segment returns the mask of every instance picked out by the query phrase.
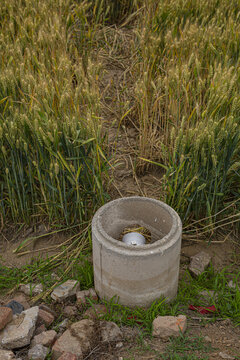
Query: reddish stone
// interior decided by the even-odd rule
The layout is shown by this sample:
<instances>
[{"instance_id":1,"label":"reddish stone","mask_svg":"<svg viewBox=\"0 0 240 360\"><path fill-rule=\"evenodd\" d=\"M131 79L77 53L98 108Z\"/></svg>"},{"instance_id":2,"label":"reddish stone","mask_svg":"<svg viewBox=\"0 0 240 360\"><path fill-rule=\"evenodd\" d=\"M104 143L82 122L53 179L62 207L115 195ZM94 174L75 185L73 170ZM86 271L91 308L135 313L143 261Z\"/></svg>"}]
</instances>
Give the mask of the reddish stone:
<instances>
[{"instance_id":1,"label":"reddish stone","mask_svg":"<svg viewBox=\"0 0 240 360\"><path fill-rule=\"evenodd\" d=\"M66 306L63 311L63 314L70 317L75 315L77 314L77 310L76 306Z\"/></svg>"},{"instance_id":2,"label":"reddish stone","mask_svg":"<svg viewBox=\"0 0 240 360\"><path fill-rule=\"evenodd\" d=\"M52 359L54 360L59 359L60 356L65 353L71 353L77 356L77 360L83 360L83 354L88 354L90 350L91 350L96 339L96 325L94 321L88 319L84 319L80 321L72 324L69 329L64 332L58 339L54 344L52 348Z\"/></svg>"},{"instance_id":3,"label":"reddish stone","mask_svg":"<svg viewBox=\"0 0 240 360\"><path fill-rule=\"evenodd\" d=\"M65 353L72 353L76 355L78 360L82 360L83 359L82 348L80 343L79 342L78 338L74 337L69 330L66 330L55 343L52 348L52 359L54 360L58 359Z\"/></svg>"},{"instance_id":4,"label":"reddish stone","mask_svg":"<svg viewBox=\"0 0 240 360\"><path fill-rule=\"evenodd\" d=\"M77 301L77 305L78 305L82 306L86 304L86 292L84 289L83 291L79 291L76 293Z\"/></svg>"},{"instance_id":5,"label":"reddish stone","mask_svg":"<svg viewBox=\"0 0 240 360\"><path fill-rule=\"evenodd\" d=\"M97 304L96 304L91 307L92 308L87 309L85 313L83 315L85 318L94 319L92 320L103 317L107 312L107 309L105 305Z\"/></svg>"},{"instance_id":6,"label":"reddish stone","mask_svg":"<svg viewBox=\"0 0 240 360\"><path fill-rule=\"evenodd\" d=\"M187 327L187 319L185 315L180 315L176 317L172 316L158 316L158 317L154 319L153 324L152 335L164 339L168 338L171 336L179 336L180 334L185 332Z\"/></svg>"},{"instance_id":7,"label":"reddish stone","mask_svg":"<svg viewBox=\"0 0 240 360\"><path fill-rule=\"evenodd\" d=\"M31 346L34 346L39 344L45 346L45 347L49 347L53 344L55 340L57 335L56 331L52 330L48 330L50 331L45 331L38 335L36 335L33 339L31 343Z\"/></svg>"},{"instance_id":8,"label":"reddish stone","mask_svg":"<svg viewBox=\"0 0 240 360\"><path fill-rule=\"evenodd\" d=\"M89 288L91 289L80 291L78 291L76 295L77 297L77 304L81 306L81 305L85 305L87 302L87 298L91 298L89 299L96 301L98 300L98 297L94 289L95 288Z\"/></svg>"},{"instance_id":9,"label":"reddish stone","mask_svg":"<svg viewBox=\"0 0 240 360\"><path fill-rule=\"evenodd\" d=\"M91 288L87 291L89 291L89 296L92 300L97 301L98 301L98 297L96 293L94 288Z\"/></svg>"},{"instance_id":10,"label":"reddish stone","mask_svg":"<svg viewBox=\"0 0 240 360\"><path fill-rule=\"evenodd\" d=\"M50 313L44 310L40 309L39 308L38 323L37 321L38 325L44 324L47 327L51 325L52 324L54 320L54 316Z\"/></svg>"},{"instance_id":11,"label":"reddish stone","mask_svg":"<svg viewBox=\"0 0 240 360\"><path fill-rule=\"evenodd\" d=\"M44 324L43 324L39 326L38 326L35 331L35 335L37 335L41 334L41 333L46 331L47 330Z\"/></svg>"},{"instance_id":12,"label":"reddish stone","mask_svg":"<svg viewBox=\"0 0 240 360\"><path fill-rule=\"evenodd\" d=\"M74 354L65 352L57 359L60 360L77 360L77 356Z\"/></svg>"},{"instance_id":13,"label":"reddish stone","mask_svg":"<svg viewBox=\"0 0 240 360\"><path fill-rule=\"evenodd\" d=\"M1 330L11 321L13 317L13 313L11 308L5 307L0 307L0 330Z\"/></svg>"},{"instance_id":14,"label":"reddish stone","mask_svg":"<svg viewBox=\"0 0 240 360\"><path fill-rule=\"evenodd\" d=\"M43 303L39 305L39 309L41 309L45 311L50 313L51 314L55 317L57 317L57 313L48 306L45 304Z\"/></svg>"}]
</instances>

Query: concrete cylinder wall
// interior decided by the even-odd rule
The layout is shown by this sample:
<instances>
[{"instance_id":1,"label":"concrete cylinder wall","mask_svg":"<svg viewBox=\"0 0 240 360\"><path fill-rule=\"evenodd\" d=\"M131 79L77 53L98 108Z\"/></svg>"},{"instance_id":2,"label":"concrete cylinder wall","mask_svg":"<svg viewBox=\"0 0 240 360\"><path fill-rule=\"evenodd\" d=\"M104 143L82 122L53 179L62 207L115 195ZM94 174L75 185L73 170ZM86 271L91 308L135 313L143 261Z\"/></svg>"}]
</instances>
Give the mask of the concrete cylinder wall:
<instances>
[{"instance_id":1,"label":"concrete cylinder wall","mask_svg":"<svg viewBox=\"0 0 240 360\"><path fill-rule=\"evenodd\" d=\"M106 204L97 211L92 222L92 234L93 254L94 276L95 288L101 299L110 299L117 295L119 303L131 307L138 306L149 307L153 301L163 296L169 301L176 296L178 284L182 226L181 221L177 213L170 207L162 202L153 199L141 197L131 197L114 200ZM134 224L138 224L145 227L150 230L154 243L138 246L130 246L118 240L120 235L124 228Z\"/></svg>"}]
</instances>

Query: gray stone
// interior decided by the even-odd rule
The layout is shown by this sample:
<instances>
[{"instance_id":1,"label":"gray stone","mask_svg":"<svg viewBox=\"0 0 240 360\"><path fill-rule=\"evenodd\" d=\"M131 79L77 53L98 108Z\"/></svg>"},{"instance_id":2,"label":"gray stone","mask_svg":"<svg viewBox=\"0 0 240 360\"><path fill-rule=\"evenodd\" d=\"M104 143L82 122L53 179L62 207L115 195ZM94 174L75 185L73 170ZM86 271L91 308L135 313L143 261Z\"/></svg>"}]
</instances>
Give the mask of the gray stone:
<instances>
[{"instance_id":1,"label":"gray stone","mask_svg":"<svg viewBox=\"0 0 240 360\"><path fill-rule=\"evenodd\" d=\"M26 284L21 284L20 287L20 291L21 291L26 295L31 296L29 295L34 296L38 295L43 292L43 285L41 283L37 284L31 283L33 284L30 283Z\"/></svg>"},{"instance_id":2,"label":"gray stone","mask_svg":"<svg viewBox=\"0 0 240 360\"><path fill-rule=\"evenodd\" d=\"M31 339L34 332L38 315L39 308L36 306L24 311L20 314L14 316L12 321L0 332L0 345L7 349L11 349L20 348L29 344L30 344Z\"/></svg>"},{"instance_id":3,"label":"gray stone","mask_svg":"<svg viewBox=\"0 0 240 360\"><path fill-rule=\"evenodd\" d=\"M101 321L100 324L100 328L101 338L103 342L105 342L118 341L122 339L122 333L118 325L113 322L103 321Z\"/></svg>"},{"instance_id":4,"label":"gray stone","mask_svg":"<svg viewBox=\"0 0 240 360\"><path fill-rule=\"evenodd\" d=\"M80 287L79 282L75 280L67 280L67 281L60 285L55 288L51 294L52 299L56 301L61 302L71 297L76 297L76 294Z\"/></svg>"},{"instance_id":5,"label":"gray stone","mask_svg":"<svg viewBox=\"0 0 240 360\"><path fill-rule=\"evenodd\" d=\"M44 360L46 357L49 351L49 349L40 344L37 344L28 351L28 359L31 360Z\"/></svg>"},{"instance_id":6,"label":"gray stone","mask_svg":"<svg viewBox=\"0 0 240 360\"><path fill-rule=\"evenodd\" d=\"M15 356L13 352L8 350L1 350L0 348L0 360L11 360L15 359Z\"/></svg>"},{"instance_id":7,"label":"gray stone","mask_svg":"<svg viewBox=\"0 0 240 360\"><path fill-rule=\"evenodd\" d=\"M209 264L211 259L211 256L207 253L203 251L201 251L201 252L191 257L191 261L189 267L190 272L195 276L198 276L202 274Z\"/></svg>"},{"instance_id":8,"label":"gray stone","mask_svg":"<svg viewBox=\"0 0 240 360\"><path fill-rule=\"evenodd\" d=\"M5 306L11 308L14 315L17 314L19 314L23 312L24 310L24 308L22 304L14 300L12 300Z\"/></svg>"},{"instance_id":9,"label":"gray stone","mask_svg":"<svg viewBox=\"0 0 240 360\"><path fill-rule=\"evenodd\" d=\"M60 331L64 330L68 327L69 323L69 320L68 319L64 319L63 321L59 323L56 327L56 329Z\"/></svg>"},{"instance_id":10,"label":"gray stone","mask_svg":"<svg viewBox=\"0 0 240 360\"><path fill-rule=\"evenodd\" d=\"M161 337L159 338L165 339L169 338L171 336L179 336L180 334L185 332L187 327L187 320L186 316L182 315L180 315L176 317L172 316L159 316L153 320L153 326L152 335L156 337Z\"/></svg>"}]
</instances>

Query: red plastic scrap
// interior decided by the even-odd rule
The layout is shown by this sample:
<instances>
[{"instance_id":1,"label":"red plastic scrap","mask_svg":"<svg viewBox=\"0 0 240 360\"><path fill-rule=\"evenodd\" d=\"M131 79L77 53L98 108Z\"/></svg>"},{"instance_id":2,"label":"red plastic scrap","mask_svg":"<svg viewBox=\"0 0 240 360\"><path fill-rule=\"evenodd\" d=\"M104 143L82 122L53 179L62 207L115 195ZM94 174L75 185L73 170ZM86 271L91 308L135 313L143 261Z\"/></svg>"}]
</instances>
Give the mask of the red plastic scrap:
<instances>
[{"instance_id":1,"label":"red plastic scrap","mask_svg":"<svg viewBox=\"0 0 240 360\"><path fill-rule=\"evenodd\" d=\"M137 320L137 317L135 316L131 316L127 317L128 320L132 320L133 318L133 320ZM142 321L136 321L137 324L142 325Z\"/></svg>"},{"instance_id":2,"label":"red plastic scrap","mask_svg":"<svg viewBox=\"0 0 240 360\"><path fill-rule=\"evenodd\" d=\"M189 305L189 308L187 309L199 312L201 314L205 314L212 313L217 311L216 307L214 305L206 307L200 306Z\"/></svg>"}]
</instances>

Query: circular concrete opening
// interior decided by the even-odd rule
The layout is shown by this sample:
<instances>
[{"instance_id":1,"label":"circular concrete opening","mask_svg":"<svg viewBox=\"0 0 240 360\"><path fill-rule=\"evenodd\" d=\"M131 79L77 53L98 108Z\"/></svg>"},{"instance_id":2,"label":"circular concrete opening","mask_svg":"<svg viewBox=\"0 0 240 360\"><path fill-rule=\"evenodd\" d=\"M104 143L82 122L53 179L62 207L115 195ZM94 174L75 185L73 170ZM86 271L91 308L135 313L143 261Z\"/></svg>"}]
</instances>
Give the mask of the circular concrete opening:
<instances>
[{"instance_id":1,"label":"circular concrete opening","mask_svg":"<svg viewBox=\"0 0 240 360\"><path fill-rule=\"evenodd\" d=\"M148 306L155 300L164 295L169 301L175 297L177 290L178 282L182 227L180 218L176 212L170 207L162 202L153 199L141 197L129 197L115 200L106 204L97 211L93 219L92 224L93 257L95 286L96 290L101 298L109 299L116 295L119 299L119 303L130 306ZM124 228L136 223L148 229L151 233L152 240L150 244L135 246L130 246L118 240Z\"/></svg>"}]
</instances>

